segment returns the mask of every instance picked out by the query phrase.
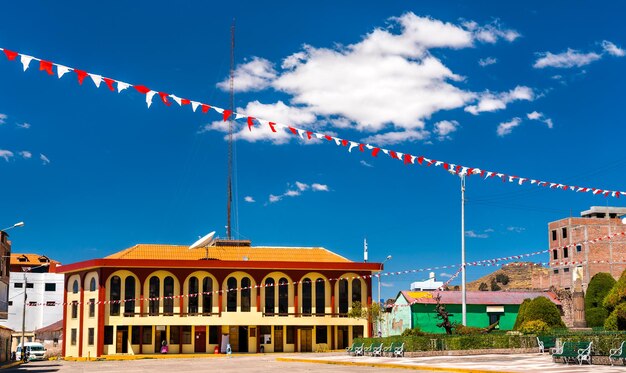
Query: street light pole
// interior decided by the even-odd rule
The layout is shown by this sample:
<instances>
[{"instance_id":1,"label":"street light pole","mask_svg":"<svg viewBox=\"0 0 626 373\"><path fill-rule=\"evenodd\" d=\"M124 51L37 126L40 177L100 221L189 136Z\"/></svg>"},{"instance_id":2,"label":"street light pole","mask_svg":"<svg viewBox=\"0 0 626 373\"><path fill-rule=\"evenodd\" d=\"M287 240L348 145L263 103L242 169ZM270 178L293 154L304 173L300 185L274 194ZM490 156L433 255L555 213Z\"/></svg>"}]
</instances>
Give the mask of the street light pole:
<instances>
[{"instance_id":1,"label":"street light pole","mask_svg":"<svg viewBox=\"0 0 626 373\"><path fill-rule=\"evenodd\" d=\"M462 269L462 323L465 327L467 324L467 313L466 290L466 268L465 245L465 182L465 174L460 175L461 181L461 235Z\"/></svg>"},{"instance_id":2,"label":"street light pole","mask_svg":"<svg viewBox=\"0 0 626 373\"><path fill-rule=\"evenodd\" d=\"M36 268L45 267L49 266L49 262L41 265L24 269L24 278L23 287L24 291L23 314L22 313L23 318L22 323L21 354L21 360L24 360L26 351L25 342L25 321L26 313L27 291L27 283L28 285L26 273Z\"/></svg>"},{"instance_id":3,"label":"street light pole","mask_svg":"<svg viewBox=\"0 0 626 373\"><path fill-rule=\"evenodd\" d=\"M378 274L378 296L377 303L379 303L380 305L381 299L381 276L382 268L385 262L393 258L389 254L384 261L380 264L380 266ZM379 336L382 333L381 328L381 314L382 304L379 308L378 317L378 332Z\"/></svg>"}]
</instances>

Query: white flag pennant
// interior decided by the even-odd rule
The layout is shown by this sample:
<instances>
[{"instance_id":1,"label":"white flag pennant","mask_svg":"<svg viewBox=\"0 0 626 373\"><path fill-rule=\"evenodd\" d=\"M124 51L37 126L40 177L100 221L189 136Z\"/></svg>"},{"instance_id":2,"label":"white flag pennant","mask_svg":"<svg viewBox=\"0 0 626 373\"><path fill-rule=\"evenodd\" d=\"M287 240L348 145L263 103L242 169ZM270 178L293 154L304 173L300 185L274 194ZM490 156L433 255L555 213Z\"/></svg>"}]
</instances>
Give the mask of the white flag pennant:
<instances>
[{"instance_id":1,"label":"white flag pennant","mask_svg":"<svg viewBox=\"0 0 626 373\"><path fill-rule=\"evenodd\" d=\"M169 97L170 97L180 106L182 106L182 99L179 97L173 94L170 94ZM195 112L195 109L194 110Z\"/></svg>"},{"instance_id":2,"label":"white flag pennant","mask_svg":"<svg viewBox=\"0 0 626 373\"><path fill-rule=\"evenodd\" d=\"M354 147L358 147L359 145L358 143L351 141L350 140L349 152L351 152Z\"/></svg>"},{"instance_id":3,"label":"white flag pennant","mask_svg":"<svg viewBox=\"0 0 626 373\"><path fill-rule=\"evenodd\" d=\"M26 55L21 54L20 56L20 60L23 66L23 70L26 71L28 68L30 63L33 59L34 57Z\"/></svg>"},{"instance_id":4,"label":"white flag pennant","mask_svg":"<svg viewBox=\"0 0 626 373\"><path fill-rule=\"evenodd\" d=\"M237 120L242 118L246 118L248 117L242 114L236 113L235 114L235 120ZM277 125L278 127L278 124Z\"/></svg>"},{"instance_id":5,"label":"white flag pennant","mask_svg":"<svg viewBox=\"0 0 626 373\"><path fill-rule=\"evenodd\" d=\"M152 100L154 96L157 92L155 91L150 90L150 91L146 93L146 100L147 106L149 109L152 103Z\"/></svg>"},{"instance_id":6,"label":"white flag pennant","mask_svg":"<svg viewBox=\"0 0 626 373\"><path fill-rule=\"evenodd\" d=\"M396 153L399 160L403 160L404 153L398 152Z\"/></svg>"},{"instance_id":7,"label":"white flag pennant","mask_svg":"<svg viewBox=\"0 0 626 373\"><path fill-rule=\"evenodd\" d=\"M299 136L301 139L305 139L305 133L307 133L303 130L298 128L296 128L297 131Z\"/></svg>"},{"instance_id":8,"label":"white flag pennant","mask_svg":"<svg viewBox=\"0 0 626 373\"><path fill-rule=\"evenodd\" d=\"M193 112L195 112L199 106L200 104L200 103L195 101L191 101L191 104Z\"/></svg>"},{"instance_id":9,"label":"white flag pennant","mask_svg":"<svg viewBox=\"0 0 626 373\"><path fill-rule=\"evenodd\" d=\"M65 74L69 72L71 70L66 66L57 64L57 74L59 79Z\"/></svg>"},{"instance_id":10,"label":"white flag pennant","mask_svg":"<svg viewBox=\"0 0 626 373\"><path fill-rule=\"evenodd\" d=\"M102 80L102 76L100 75L93 74L89 73L89 75L93 81L97 88L98 86L98 89L100 85Z\"/></svg>"},{"instance_id":11,"label":"white flag pennant","mask_svg":"<svg viewBox=\"0 0 626 373\"><path fill-rule=\"evenodd\" d=\"M130 84L119 81L117 81L117 89L118 93L130 87Z\"/></svg>"},{"instance_id":12,"label":"white flag pennant","mask_svg":"<svg viewBox=\"0 0 626 373\"><path fill-rule=\"evenodd\" d=\"M217 113L222 114L223 114L224 110L224 109L218 107L212 106L212 110L213 108Z\"/></svg>"},{"instance_id":13,"label":"white flag pennant","mask_svg":"<svg viewBox=\"0 0 626 373\"><path fill-rule=\"evenodd\" d=\"M326 136L320 133L314 133L314 135L315 135L317 139L322 139Z\"/></svg>"},{"instance_id":14,"label":"white flag pennant","mask_svg":"<svg viewBox=\"0 0 626 373\"><path fill-rule=\"evenodd\" d=\"M387 149L381 148L382 152L387 155L389 155L389 150Z\"/></svg>"},{"instance_id":15,"label":"white flag pennant","mask_svg":"<svg viewBox=\"0 0 626 373\"><path fill-rule=\"evenodd\" d=\"M335 141L335 142L337 146L341 145L341 139L334 137L331 138Z\"/></svg>"}]
</instances>

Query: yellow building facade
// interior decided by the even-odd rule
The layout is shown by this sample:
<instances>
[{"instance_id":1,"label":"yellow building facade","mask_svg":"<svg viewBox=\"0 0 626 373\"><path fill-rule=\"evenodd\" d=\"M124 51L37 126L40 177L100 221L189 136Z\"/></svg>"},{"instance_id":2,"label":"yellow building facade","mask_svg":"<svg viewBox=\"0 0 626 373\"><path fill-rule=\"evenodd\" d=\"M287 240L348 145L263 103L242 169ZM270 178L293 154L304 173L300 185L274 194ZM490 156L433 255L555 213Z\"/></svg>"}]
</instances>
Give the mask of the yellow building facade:
<instances>
[{"instance_id":1,"label":"yellow building facade","mask_svg":"<svg viewBox=\"0 0 626 373\"><path fill-rule=\"evenodd\" d=\"M302 352L345 348L357 337L371 335L372 325L366 320L346 317L354 302L371 305L371 274L381 269L381 264L353 262L323 248L253 247L246 241L217 241L207 254L202 250L189 250L187 246L165 245L137 245L107 257L61 266L59 272L65 273L65 294L63 355L75 357L94 357L117 354L158 354L165 344L169 353L204 353L225 352L228 346L234 352Z\"/></svg>"}]
</instances>

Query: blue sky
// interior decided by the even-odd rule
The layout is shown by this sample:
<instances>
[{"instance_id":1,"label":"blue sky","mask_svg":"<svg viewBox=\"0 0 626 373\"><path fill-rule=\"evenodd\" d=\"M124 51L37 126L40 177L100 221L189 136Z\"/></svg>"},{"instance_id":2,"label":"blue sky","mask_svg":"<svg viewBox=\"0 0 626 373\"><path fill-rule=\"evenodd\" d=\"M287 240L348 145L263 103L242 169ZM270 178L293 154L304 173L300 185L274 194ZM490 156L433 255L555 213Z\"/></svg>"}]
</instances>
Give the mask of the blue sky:
<instances>
[{"instance_id":1,"label":"blue sky","mask_svg":"<svg viewBox=\"0 0 626 373\"><path fill-rule=\"evenodd\" d=\"M0 47L225 108L230 100L223 84L228 75L231 19L236 18L236 111L257 117L449 162L531 178L612 190L624 190L623 101L626 94L624 4L609 1L565 6L540 2L386 2L318 2L306 5L295 2L232 2L228 4L144 2L120 5L67 2L62 6L44 1L4 3L0 34ZM0 171L2 175L1 227L23 220L27 226L10 231L15 252L39 252L66 263L107 255L138 243L191 244L198 236L213 230L225 236L226 144L219 115L194 113L187 107L166 107L156 99L148 110L141 94L128 90L118 94L86 82L79 87L74 76L48 76L33 63L28 71L0 55ZM243 119L236 130L236 237L252 239L253 245L322 246L355 260L361 260L363 238L367 236L372 262L393 254L385 269L394 271L460 263L460 199L458 178L433 167L406 166L385 156L373 157L324 142L306 143L286 134L270 134L267 129L249 132ZM538 251L547 247L547 223L598 205L624 206L623 200L471 177L467 182L466 207L467 253L469 261ZM390 296L428 274L386 278L383 296ZM469 268L468 279L477 278L491 268ZM439 270L436 274L444 281L451 270Z\"/></svg>"}]
</instances>

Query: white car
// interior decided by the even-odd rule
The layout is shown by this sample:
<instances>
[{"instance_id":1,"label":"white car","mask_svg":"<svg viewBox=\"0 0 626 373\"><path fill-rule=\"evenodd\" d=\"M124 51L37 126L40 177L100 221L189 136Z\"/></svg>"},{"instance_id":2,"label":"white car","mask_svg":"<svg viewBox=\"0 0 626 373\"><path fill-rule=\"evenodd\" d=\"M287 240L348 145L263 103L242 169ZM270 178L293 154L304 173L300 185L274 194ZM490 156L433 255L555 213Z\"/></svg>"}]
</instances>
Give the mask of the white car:
<instances>
[{"instance_id":1,"label":"white car","mask_svg":"<svg viewBox=\"0 0 626 373\"><path fill-rule=\"evenodd\" d=\"M25 342L26 351L25 349L28 360L44 360L46 351L44 347L41 343L37 342ZM21 344L17 347L16 354L16 359L20 359L22 351L22 346Z\"/></svg>"}]
</instances>

